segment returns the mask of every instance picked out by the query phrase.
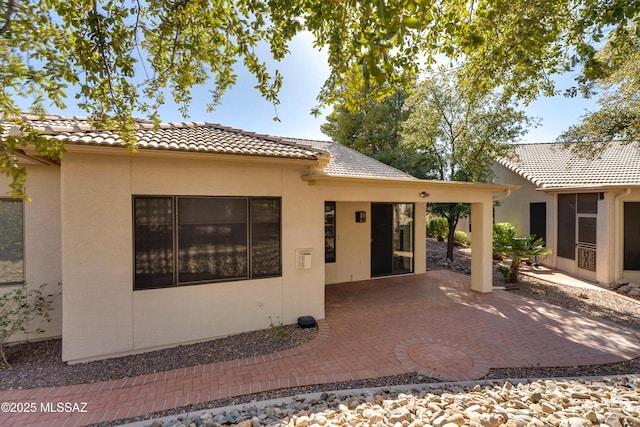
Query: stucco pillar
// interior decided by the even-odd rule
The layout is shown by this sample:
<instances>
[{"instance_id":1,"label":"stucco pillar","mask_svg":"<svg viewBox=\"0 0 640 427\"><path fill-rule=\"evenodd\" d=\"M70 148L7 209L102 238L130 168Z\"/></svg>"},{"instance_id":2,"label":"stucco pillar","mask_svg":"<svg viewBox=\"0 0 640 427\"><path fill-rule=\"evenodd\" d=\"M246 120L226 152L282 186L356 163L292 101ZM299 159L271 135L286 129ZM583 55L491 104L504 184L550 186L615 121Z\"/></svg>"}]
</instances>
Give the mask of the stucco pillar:
<instances>
[{"instance_id":1,"label":"stucco pillar","mask_svg":"<svg viewBox=\"0 0 640 427\"><path fill-rule=\"evenodd\" d=\"M492 268L492 201L480 203L471 203L471 210L472 251L471 268L471 289L477 292L485 293L492 292L493 285Z\"/></svg>"}]
</instances>

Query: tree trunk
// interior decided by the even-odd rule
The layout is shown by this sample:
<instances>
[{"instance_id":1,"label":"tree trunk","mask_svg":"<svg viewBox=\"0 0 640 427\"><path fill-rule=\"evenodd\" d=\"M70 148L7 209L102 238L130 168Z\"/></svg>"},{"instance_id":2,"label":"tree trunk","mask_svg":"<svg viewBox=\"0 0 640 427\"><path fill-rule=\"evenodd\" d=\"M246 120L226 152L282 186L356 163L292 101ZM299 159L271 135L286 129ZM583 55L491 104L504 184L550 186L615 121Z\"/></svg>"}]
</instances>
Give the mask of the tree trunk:
<instances>
[{"instance_id":1,"label":"tree trunk","mask_svg":"<svg viewBox=\"0 0 640 427\"><path fill-rule=\"evenodd\" d=\"M446 258L451 261L453 261L454 256L453 256L455 228L457 224L457 220L450 218L448 218L449 227L447 241L447 253Z\"/></svg>"},{"instance_id":2,"label":"tree trunk","mask_svg":"<svg viewBox=\"0 0 640 427\"><path fill-rule=\"evenodd\" d=\"M516 283L518 282L519 272L520 259L518 256L514 256L512 260L509 277L509 282L512 283Z\"/></svg>"}]
</instances>

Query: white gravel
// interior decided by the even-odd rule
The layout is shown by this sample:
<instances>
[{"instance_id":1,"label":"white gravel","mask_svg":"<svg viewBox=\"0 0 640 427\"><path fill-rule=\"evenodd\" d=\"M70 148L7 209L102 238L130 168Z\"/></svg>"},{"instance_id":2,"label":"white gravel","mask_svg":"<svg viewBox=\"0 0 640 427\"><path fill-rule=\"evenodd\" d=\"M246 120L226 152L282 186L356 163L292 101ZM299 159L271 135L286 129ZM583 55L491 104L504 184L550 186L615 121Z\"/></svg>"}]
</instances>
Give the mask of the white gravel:
<instances>
[{"instance_id":1,"label":"white gravel","mask_svg":"<svg viewBox=\"0 0 640 427\"><path fill-rule=\"evenodd\" d=\"M135 423L131 427L189 427L196 426L215 427L226 426L249 427L311 427L366 426L385 427L455 427L459 426L492 427L541 427L545 426L576 427L601 426L605 427L640 426L640 375L623 377L543 380L514 380L501 382L463 383L451 383L351 391L340 393L319 393L268 402L252 402L246 405L200 411L151 421Z\"/></svg>"}]
</instances>

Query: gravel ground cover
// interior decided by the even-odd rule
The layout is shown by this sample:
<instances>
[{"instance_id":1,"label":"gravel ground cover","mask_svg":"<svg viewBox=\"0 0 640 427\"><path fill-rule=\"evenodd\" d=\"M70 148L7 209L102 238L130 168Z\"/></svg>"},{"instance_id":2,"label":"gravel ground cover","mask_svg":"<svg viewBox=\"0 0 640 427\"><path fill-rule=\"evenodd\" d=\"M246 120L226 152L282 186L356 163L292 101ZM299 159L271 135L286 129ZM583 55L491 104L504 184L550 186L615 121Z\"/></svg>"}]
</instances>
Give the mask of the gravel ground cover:
<instances>
[{"instance_id":1,"label":"gravel ground cover","mask_svg":"<svg viewBox=\"0 0 640 427\"><path fill-rule=\"evenodd\" d=\"M67 365L61 362L60 340L52 340L21 345L10 348L7 352L13 367L0 369L0 389L28 388L92 382L138 375L186 366L253 356L286 349L306 342L315 336L316 329L301 329L294 325L282 326L283 334L273 328L197 344L120 358L75 365ZM570 393L586 387L590 393L601 393L600 399L635 393L636 402L640 401L638 393L639 381L633 377L597 383L601 389L590 390L591 385L574 381L531 382L513 387L520 395L512 401L492 403L490 396L478 411L466 411L496 415L490 419L468 415L466 425L530 425L607 425L611 427L619 425L640 425L637 402L631 409L625 406L617 424L605 413L578 410ZM464 409L477 393L489 395L493 388L510 387L502 380L506 378L565 378L569 377L632 374L640 373L640 358L616 364L559 368L525 368L491 369L484 381L497 381L479 390L451 387L432 392L438 395L457 393L451 404L435 401L425 401L426 407L439 405L444 412L401 423L402 427L427 425L451 427L465 415ZM624 327L640 331L640 301L605 290L570 288L525 276L521 283L511 291L524 297L536 299L611 321ZM360 381L278 390L207 403L154 414L155 418L214 407L219 407L253 402L309 393L326 393L321 405L328 405L337 399L331 393L342 390L383 387L387 388L382 397L349 395L349 402L341 402L352 412L362 412L367 408L357 406L368 400L404 399L393 393L388 388L405 384L422 384L426 386L435 381L413 373L399 376ZM275 424L284 420L294 427L306 427L314 424L323 425L303 413L321 413L311 407L309 402L298 400L298 407L288 408L292 413L276 420L265 417L266 409L254 416L235 420L244 427ZM467 248L456 248L456 262L448 263L433 253L443 253L441 244L430 240L427 264L429 269L447 268L465 273L469 260ZM559 418L557 424L545 412L539 413L540 403L532 401L543 394L570 405L554 412ZM192 420L195 426L222 424L212 418ZM362 425L395 425L387 418L376 423ZM164 425L180 424L184 421L175 418ZM423 399L424 390L410 399ZM505 411L491 412L496 404ZM325 416L328 425L338 425ZM506 416L503 423L497 423L501 415ZM502 284L500 277L495 277L496 285ZM116 425L125 421L119 421L102 425ZM337 409L326 407L329 414ZM566 392L566 397L555 396ZM435 423L436 418L446 423Z\"/></svg>"},{"instance_id":2,"label":"gravel ground cover","mask_svg":"<svg viewBox=\"0 0 640 427\"><path fill-rule=\"evenodd\" d=\"M257 331L235 335L220 339L128 356L79 364L69 365L61 361L61 340L57 339L23 344L7 348L7 356L12 367L0 369L0 390L23 388L34 388L97 382L152 373L184 367L236 359L288 349L302 344L314 338L317 332L316 328L301 329L296 325L285 325Z\"/></svg>"},{"instance_id":3,"label":"gravel ground cover","mask_svg":"<svg viewBox=\"0 0 640 427\"><path fill-rule=\"evenodd\" d=\"M483 384L465 385L452 384L417 387L402 391L396 391L386 388L345 393L324 393L317 395L295 397L290 400L260 408L251 404L229 409L205 411L142 424L147 427L194 426L216 427L225 425L243 427L281 426L294 427L337 426L380 427L456 427L464 425L478 427L536 427L551 426L574 427L607 426L611 427L640 426L640 377L582 380L539 380L531 382L487 382Z\"/></svg>"}]
</instances>

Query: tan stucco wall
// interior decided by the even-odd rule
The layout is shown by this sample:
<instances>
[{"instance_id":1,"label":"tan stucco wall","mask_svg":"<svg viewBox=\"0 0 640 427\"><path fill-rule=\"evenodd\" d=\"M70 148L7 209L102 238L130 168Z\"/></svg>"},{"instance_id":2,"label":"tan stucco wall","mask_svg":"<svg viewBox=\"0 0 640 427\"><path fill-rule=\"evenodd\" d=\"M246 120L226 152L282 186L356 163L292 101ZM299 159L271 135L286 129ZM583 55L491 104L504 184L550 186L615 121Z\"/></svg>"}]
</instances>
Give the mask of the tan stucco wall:
<instances>
[{"instance_id":1,"label":"tan stucco wall","mask_svg":"<svg viewBox=\"0 0 640 427\"><path fill-rule=\"evenodd\" d=\"M161 153L128 154L120 149L112 153L104 149L97 153L72 150L65 154L60 175L60 244L62 257L58 259L64 281L62 329L63 333L63 359L72 362L108 357L203 340L268 327L272 323L294 324L299 316L310 315L320 319L324 317L324 285L330 283L367 279L370 275L370 202L415 203L415 234L414 273L426 271L425 234L426 201L455 201L472 202L482 212L478 217L485 234L491 225L491 190L478 191L469 187L421 186L363 182L310 185L301 178L307 166L227 162L209 159L206 155L173 156ZM164 289L133 291L132 195L155 195L238 196L273 196L282 198L282 277L195 285ZM324 201L337 201L338 263L324 266ZM484 292L490 290L490 253L484 249L474 250L475 266L487 264L484 272L472 279L474 289ZM298 269L295 252L301 248L312 251L311 269ZM367 223L355 223L355 210L365 210L368 219ZM422 189L430 193L427 199L421 196Z\"/></svg>"},{"instance_id":2,"label":"tan stucco wall","mask_svg":"<svg viewBox=\"0 0 640 427\"><path fill-rule=\"evenodd\" d=\"M326 283L330 284L348 282L368 279L371 275L371 211L369 202L336 202L336 263L326 263ZM363 223L355 223L355 211L365 211L367 220Z\"/></svg>"},{"instance_id":3,"label":"tan stucco wall","mask_svg":"<svg viewBox=\"0 0 640 427\"><path fill-rule=\"evenodd\" d=\"M11 337L10 342L58 337L62 334L61 286L62 278L61 266L60 201L60 167L53 165L27 165L26 193L32 201L24 203L24 263L25 281L28 287L38 289L40 285L46 284L41 290L46 297L51 298L52 303L51 322L34 321L28 327L27 333L18 333ZM0 188L5 189L0 197L9 197L9 187L10 179L0 174ZM31 332L39 328L43 329L45 333L39 334ZM0 292L13 289L16 287L0 287Z\"/></svg>"},{"instance_id":4,"label":"tan stucco wall","mask_svg":"<svg viewBox=\"0 0 640 427\"><path fill-rule=\"evenodd\" d=\"M509 222L516 228L516 236L528 236L530 231L530 203L546 203L546 246L552 249L552 254L545 257L539 257L538 261L542 264L553 268L557 267L556 246L556 199L555 195L535 190L536 186L500 165L495 164L494 169L496 183L497 182L522 186L519 190L513 191L508 198L501 200L494 210L495 214L494 223Z\"/></svg>"},{"instance_id":5,"label":"tan stucco wall","mask_svg":"<svg viewBox=\"0 0 640 427\"><path fill-rule=\"evenodd\" d=\"M300 171L267 166L212 163L205 160L152 159L134 155L116 156L66 153L62 175L63 247L63 269L65 278L63 360L75 361L140 351L268 327L270 322L294 323L301 314L324 318L323 208L324 198L299 179ZM132 194L192 195L282 196L282 277L265 279L196 285L165 289L133 291L132 214ZM296 248L311 248L314 252L312 270L296 270L295 253Z\"/></svg>"}]
</instances>

